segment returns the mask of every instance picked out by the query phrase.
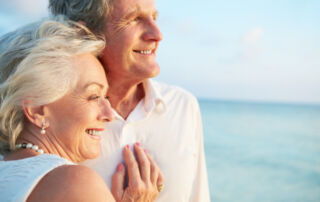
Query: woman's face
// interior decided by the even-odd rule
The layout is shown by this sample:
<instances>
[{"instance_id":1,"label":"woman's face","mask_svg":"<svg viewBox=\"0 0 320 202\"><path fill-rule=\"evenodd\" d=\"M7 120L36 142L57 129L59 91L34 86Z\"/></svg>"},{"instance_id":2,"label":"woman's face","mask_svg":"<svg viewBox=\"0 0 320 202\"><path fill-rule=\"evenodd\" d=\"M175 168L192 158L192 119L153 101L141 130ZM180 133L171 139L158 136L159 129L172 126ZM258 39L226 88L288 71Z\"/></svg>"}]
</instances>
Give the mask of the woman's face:
<instances>
[{"instance_id":1,"label":"woman's face","mask_svg":"<svg viewBox=\"0 0 320 202\"><path fill-rule=\"evenodd\" d=\"M104 70L102 66L95 56L88 54L81 54L83 55L76 56L73 61L73 66L75 74L78 74L78 82L75 88L63 97L57 101L47 105L48 118L49 126L46 130L48 135L52 135L58 143L62 150L66 152L68 158L74 162L79 162L88 159L96 158L100 152L100 144L101 134L104 129L105 122L113 120L113 115L110 104L106 97L108 86Z\"/></svg>"}]
</instances>

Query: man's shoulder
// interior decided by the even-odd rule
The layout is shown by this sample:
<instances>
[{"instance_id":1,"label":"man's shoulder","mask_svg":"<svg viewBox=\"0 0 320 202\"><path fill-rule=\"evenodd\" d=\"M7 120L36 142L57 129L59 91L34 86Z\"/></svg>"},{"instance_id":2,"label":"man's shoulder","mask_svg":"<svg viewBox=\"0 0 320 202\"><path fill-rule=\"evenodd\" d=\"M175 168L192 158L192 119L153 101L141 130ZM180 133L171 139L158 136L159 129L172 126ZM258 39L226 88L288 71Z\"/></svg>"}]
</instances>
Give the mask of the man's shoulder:
<instances>
[{"instance_id":1,"label":"man's shoulder","mask_svg":"<svg viewBox=\"0 0 320 202\"><path fill-rule=\"evenodd\" d=\"M174 85L167 84L159 81L151 80L150 81L154 87L161 95L164 99L168 100L177 100L187 102L197 103L197 99L196 98L193 94L186 90L178 86Z\"/></svg>"}]
</instances>

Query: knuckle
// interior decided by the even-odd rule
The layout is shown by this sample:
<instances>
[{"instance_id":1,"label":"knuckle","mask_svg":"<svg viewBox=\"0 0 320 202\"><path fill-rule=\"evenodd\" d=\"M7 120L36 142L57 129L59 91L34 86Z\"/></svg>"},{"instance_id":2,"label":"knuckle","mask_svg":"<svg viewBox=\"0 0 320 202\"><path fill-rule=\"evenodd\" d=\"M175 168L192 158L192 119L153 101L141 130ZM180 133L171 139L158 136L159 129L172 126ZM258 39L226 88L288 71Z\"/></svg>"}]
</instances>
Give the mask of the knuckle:
<instances>
[{"instance_id":1,"label":"knuckle","mask_svg":"<svg viewBox=\"0 0 320 202\"><path fill-rule=\"evenodd\" d=\"M145 194L145 189L143 186L142 187L140 183L139 185L135 187L135 191L137 194L142 195L144 192Z\"/></svg>"},{"instance_id":2,"label":"knuckle","mask_svg":"<svg viewBox=\"0 0 320 202\"><path fill-rule=\"evenodd\" d=\"M160 171L158 167L154 166L151 166L151 171L155 173L159 173L159 171Z\"/></svg>"},{"instance_id":3,"label":"knuckle","mask_svg":"<svg viewBox=\"0 0 320 202\"><path fill-rule=\"evenodd\" d=\"M150 157L149 160L152 164L156 166L157 165L155 161Z\"/></svg>"},{"instance_id":4,"label":"knuckle","mask_svg":"<svg viewBox=\"0 0 320 202\"><path fill-rule=\"evenodd\" d=\"M140 163L141 166L146 167L150 167L150 165L149 161L145 160L142 160Z\"/></svg>"},{"instance_id":5,"label":"knuckle","mask_svg":"<svg viewBox=\"0 0 320 202\"><path fill-rule=\"evenodd\" d=\"M132 181L131 186L131 188L135 190L136 189L137 189L141 187L141 183L140 182L135 180L136 181Z\"/></svg>"},{"instance_id":6,"label":"knuckle","mask_svg":"<svg viewBox=\"0 0 320 202\"><path fill-rule=\"evenodd\" d=\"M150 157L150 162L156 167L158 167L157 163Z\"/></svg>"},{"instance_id":7,"label":"knuckle","mask_svg":"<svg viewBox=\"0 0 320 202\"><path fill-rule=\"evenodd\" d=\"M137 162L134 160L130 160L128 163L128 167L135 169L138 168Z\"/></svg>"},{"instance_id":8,"label":"knuckle","mask_svg":"<svg viewBox=\"0 0 320 202\"><path fill-rule=\"evenodd\" d=\"M147 187L148 194L149 193L154 193L155 192L157 188L150 183L149 183Z\"/></svg>"}]
</instances>

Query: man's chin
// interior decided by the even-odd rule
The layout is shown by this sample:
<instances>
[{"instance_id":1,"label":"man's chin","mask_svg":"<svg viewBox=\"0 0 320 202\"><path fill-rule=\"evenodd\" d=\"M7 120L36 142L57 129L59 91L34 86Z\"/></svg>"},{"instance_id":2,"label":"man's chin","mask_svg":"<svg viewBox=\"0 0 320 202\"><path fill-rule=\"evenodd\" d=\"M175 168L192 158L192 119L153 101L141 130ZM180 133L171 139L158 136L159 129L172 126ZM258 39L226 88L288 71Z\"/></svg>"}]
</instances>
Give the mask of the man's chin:
<instances>
[{"instance_id":1,"label":"man's chin","mask_svg":"<svg viewBox=\"0 0 320 202\"><path fill-rule=\"evenodd\" d=\"M153 73L150 77L151 78L157 77L160 73L160 68L159 70Z\"/></svg>"},{"instance_id":2,"label":"man's chin","mask_svg":"<svg viewBox=\"0 0 320 202\"><path fill-rule=\"evenodd\" d=\"M150 71L150 75L149 78L153 78L159 75L160 73L160 68L158 64L157 64L153 67L153 71L151 73Z\"/></svg>"},{"instance_id":3,"label":"man's chin","mask_svg":"<svg viewBox=\"0 0 320 202\"><path fill-rule=\"evenodd\" d=\"M153 78L159 75L160 71L160 69L157 65L156 67L152 67L152 69L150 68L146 71L147 70L143 70L139 72L136 72L136 74L139 78L140 77L141 80L145 80L148 79Z\"/></svg>"}]
</instances>

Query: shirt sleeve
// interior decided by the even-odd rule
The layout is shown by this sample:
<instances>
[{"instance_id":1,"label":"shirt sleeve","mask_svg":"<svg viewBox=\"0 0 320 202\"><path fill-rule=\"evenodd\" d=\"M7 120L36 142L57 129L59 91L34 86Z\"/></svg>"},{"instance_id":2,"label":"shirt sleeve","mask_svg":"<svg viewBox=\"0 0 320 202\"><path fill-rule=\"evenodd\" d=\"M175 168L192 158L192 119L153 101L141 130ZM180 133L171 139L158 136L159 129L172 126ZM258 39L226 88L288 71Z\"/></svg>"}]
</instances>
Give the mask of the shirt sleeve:
<instances>
[{"instance_id":1,"label":"shirt sleeve","mask_svg":"<svg viewBox=\"0 0 320 202\"><path fill-rule=\"evenodd\" d=\"M195 120L196 125L195 127L196 139L198 148L197 161L195 172L195 178L193 184L193 190L192 188L193 193L191 195L190 202L210 202L210 195L208 181L207 171L205 157L204 149L203 136L202 123L200 111L199 106L197 101L196 100L195 113L196 111Z\"/></svg>"}]
</instances>

